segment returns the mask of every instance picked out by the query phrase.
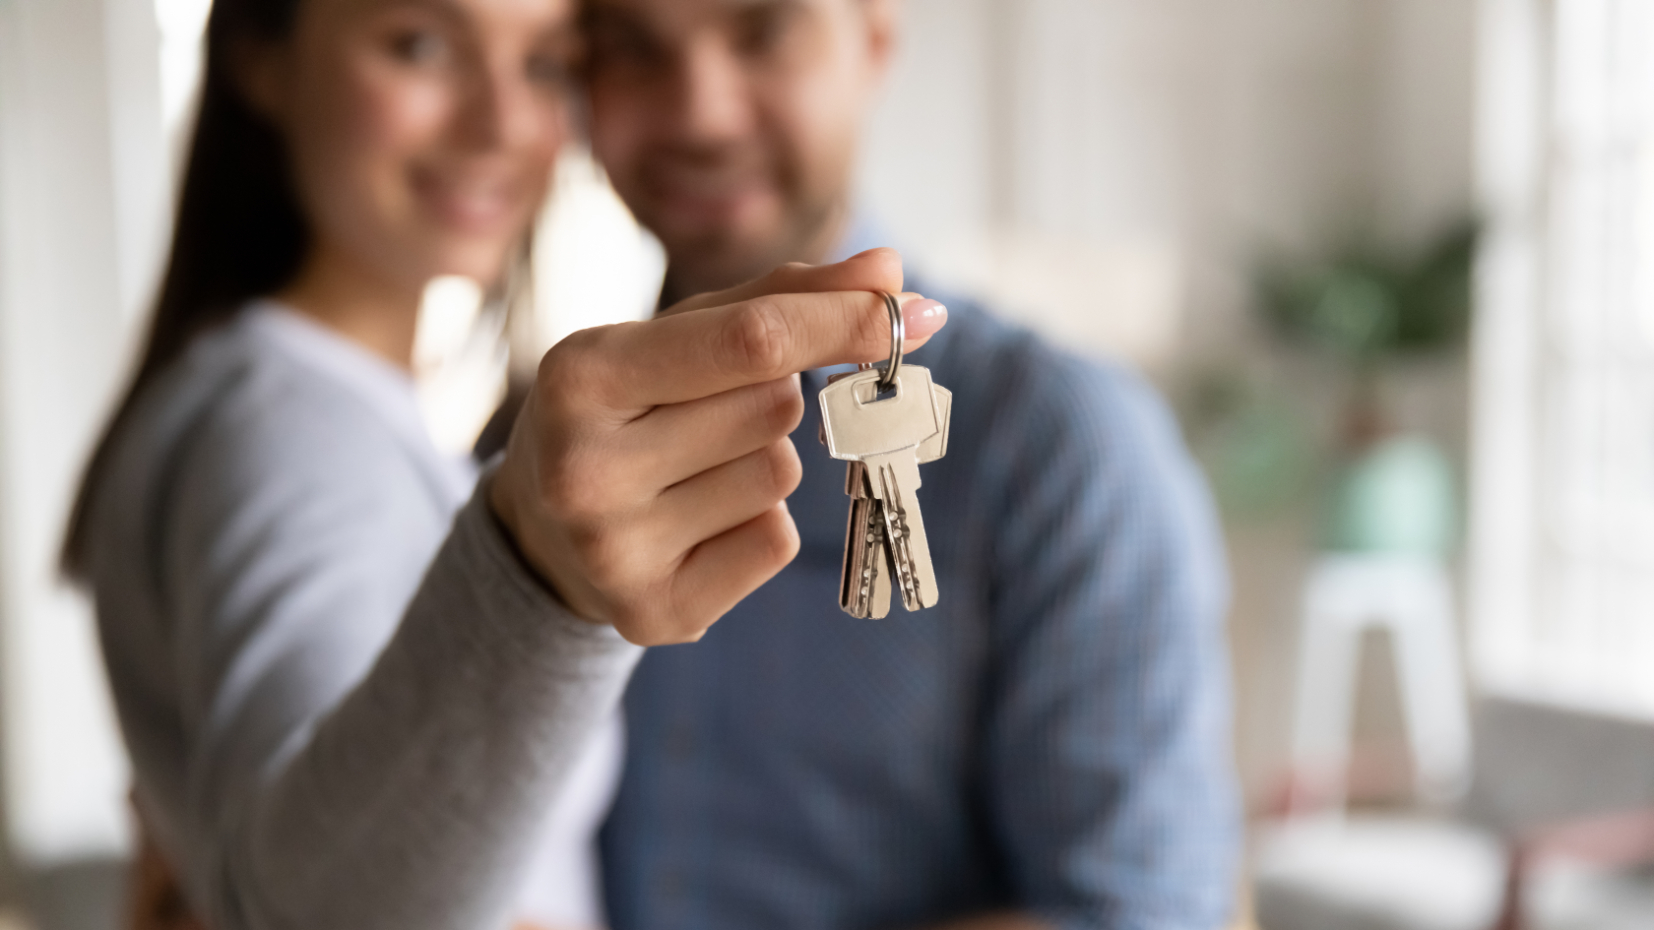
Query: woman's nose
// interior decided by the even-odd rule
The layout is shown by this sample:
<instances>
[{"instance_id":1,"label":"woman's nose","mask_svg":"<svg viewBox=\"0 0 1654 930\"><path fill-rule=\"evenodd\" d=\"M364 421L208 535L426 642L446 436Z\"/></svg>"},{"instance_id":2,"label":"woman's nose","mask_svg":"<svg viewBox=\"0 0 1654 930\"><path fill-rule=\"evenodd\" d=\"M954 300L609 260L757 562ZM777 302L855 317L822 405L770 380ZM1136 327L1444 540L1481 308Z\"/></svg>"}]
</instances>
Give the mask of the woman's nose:
<instances>
[{"instance_id":1,"label":"woman's nose","mask_svg":"<svg viewBox=\"0 0 1654 930\"><path fill-rule=\"evenodd\" d=\"M549 91L537 86L525 75L508 66L498 65L479 65L469 79L467 93L462 94L457 117L458 136L471 148L509 150L544 143L547 135L556 132L558 103L548 97Z\"/></svg>"}]
</instances>

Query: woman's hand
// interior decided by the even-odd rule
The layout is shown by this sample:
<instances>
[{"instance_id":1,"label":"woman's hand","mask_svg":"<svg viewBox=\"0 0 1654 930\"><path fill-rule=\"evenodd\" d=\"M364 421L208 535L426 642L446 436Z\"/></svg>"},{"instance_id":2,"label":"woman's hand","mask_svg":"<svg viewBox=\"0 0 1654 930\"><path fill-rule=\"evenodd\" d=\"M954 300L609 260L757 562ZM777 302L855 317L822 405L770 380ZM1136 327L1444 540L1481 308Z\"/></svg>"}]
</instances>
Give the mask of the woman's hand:
<instances>
[{"instance_id":1,"label":"woman's hand","mask_svg":"<svg viewBox=\"0 0 1654 930\"><path fill-rule=\"evenodd\" d=\"M900 256L881 248L827 267L788 265L748 285L686 301L652 321L588 329L567 338L547 352L489 491L491 504L529 561L576 615L610 625L635 644L651 645L696 640L728 610L784 567L798 551L798 534L783 501L797 485L802 469L789 437L805 409L796 373L823 365L884 360L891 350L889 314L876 291L901 292ZM919 346L945 323L945 309L933 301L902 295L909 351Z\"/></svg>"}]
</instances>

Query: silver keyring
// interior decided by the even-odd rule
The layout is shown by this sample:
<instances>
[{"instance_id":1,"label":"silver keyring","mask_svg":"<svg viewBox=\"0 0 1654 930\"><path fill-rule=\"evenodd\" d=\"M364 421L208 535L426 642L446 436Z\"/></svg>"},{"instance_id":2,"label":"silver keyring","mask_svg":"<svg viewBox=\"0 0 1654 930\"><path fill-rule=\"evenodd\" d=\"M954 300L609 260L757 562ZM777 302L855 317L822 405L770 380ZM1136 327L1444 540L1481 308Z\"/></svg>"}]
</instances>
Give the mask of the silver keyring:
<instances>
[{"instance_id":1,"label":"silver keyring","mask_svg":"<svg viewBox=\"0 0 1654 930\"><path fill-rule=\"evenodd\" d=\"M905 340L905 326L900 303L894 295L881 291L891 322L892 345L887 370L878 383L878 391L882 393L894 387L902 360L902 347Z\"/></svg>"}]
</instances>

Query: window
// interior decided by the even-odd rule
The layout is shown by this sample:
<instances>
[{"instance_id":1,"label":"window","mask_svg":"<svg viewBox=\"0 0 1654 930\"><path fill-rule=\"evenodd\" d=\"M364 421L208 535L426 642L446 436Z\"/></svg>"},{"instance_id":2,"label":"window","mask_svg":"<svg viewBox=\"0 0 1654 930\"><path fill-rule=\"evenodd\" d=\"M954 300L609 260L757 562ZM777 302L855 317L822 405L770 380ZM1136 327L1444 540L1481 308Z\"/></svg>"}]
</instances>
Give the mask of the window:
<instances>
[{"instance_id":1,"label":"window","mask_svg":"<svg viewBox=\"0 0 1654 930\"><path fill-rule=\"evenodd\" d=\"M1485 4L1481 151L1482 184L1490 228L1482 269L1476 356L1476 415L1472 576L1473 645L1478 675L1490 689L1654 716L1654 5L1642 0L1490 0Z\"/></svg>"}]
</instances>

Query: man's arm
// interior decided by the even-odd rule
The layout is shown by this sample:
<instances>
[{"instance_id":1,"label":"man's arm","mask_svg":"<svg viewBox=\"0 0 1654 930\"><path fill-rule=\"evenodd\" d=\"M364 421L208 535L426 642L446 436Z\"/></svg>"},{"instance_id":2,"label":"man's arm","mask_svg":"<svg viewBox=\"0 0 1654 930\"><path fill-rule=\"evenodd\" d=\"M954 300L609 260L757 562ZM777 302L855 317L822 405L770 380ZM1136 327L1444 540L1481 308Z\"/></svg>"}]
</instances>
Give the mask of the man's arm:
<instances>
[{"instance_id":1,"label":"man's arm","mask_svg":"<svg viewBox=\"0 0 1654 930\"><path fill-rule=\"evenodd\" d=\"M1228 730L1229 704L1223 618L1226 595L1220 540L1207 496L1164 405L1145 386L1117 372L1036 349L1000 412L992 448L1006 450L998 482L993 590L993 663L985 735L986 802L1020 905L1052 926L1213 929L1230 917L1238 843L1238 822Z\"/></svg>"}]
</instances>

